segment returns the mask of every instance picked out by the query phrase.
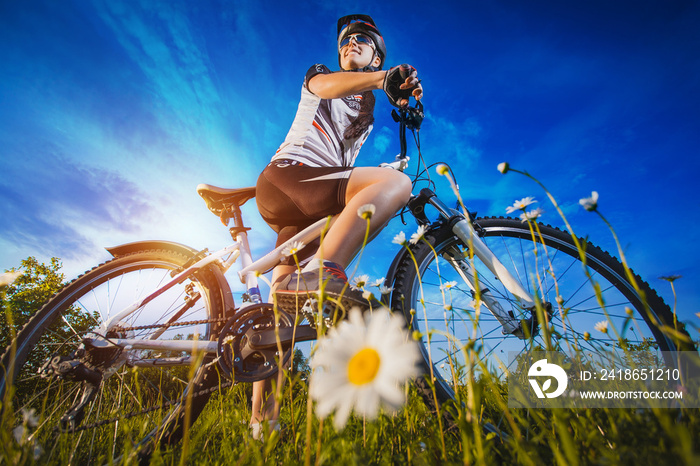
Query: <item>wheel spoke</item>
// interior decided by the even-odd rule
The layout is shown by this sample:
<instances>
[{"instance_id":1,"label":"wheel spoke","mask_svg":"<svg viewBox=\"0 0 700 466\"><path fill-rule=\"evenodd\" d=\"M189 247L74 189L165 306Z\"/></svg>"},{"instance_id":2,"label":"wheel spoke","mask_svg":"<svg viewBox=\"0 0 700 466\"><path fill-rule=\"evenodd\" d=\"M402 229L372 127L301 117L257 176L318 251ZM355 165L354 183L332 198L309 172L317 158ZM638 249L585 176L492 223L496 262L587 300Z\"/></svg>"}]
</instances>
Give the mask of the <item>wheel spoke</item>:
<instances>
[{"instance_id":1,"label":"wheel spoke","mask_svg":"<svg viewBox=\"0 0 700 466\"><path fill-rule=\"evenodd\" d=\"M676 349L649 322L645 310L619 262L594 246L585 243L586 267L582 266L580 255L569 234L540 224L541 235L535 246L528 225L513 219L488 219L478 221L485 233L483 240L522 287L551 305L550 323L552 330L551 340L547 341L538 325L532 340L505 334L500 320L509 318L500 311L498 317L487 308L486 302L474 304L472 289L490 290L489 298L495 300L518 326L521 319L535 319L535 311L523 307L498 278L478 260L467 259L466 249L448 228L432 231L430 235L435 240L431 247L420 242L411 247L413 256L398 266L399 272L393 282L392 306L394 310L404 312L409 323L424 336L421 342L426 359L431 353L437 389L442 399L454 397L454 367L462 383L462 368L467 367L463 349L472 344L479 360L497 376L502 377L522 355L534 348L544 349L550 347L558 351L598 354L619 352L625 344L646 345L651 342L665 351ZM669 322L670 310L643 281L639 280L651 302L652 313L655 319ZM479 279L478 286L466 283L464 269L472 271ZM602 333L593 327L602 320L609 321L609 333ZM626 342L619 341L612 328L619 330ZM444 284L451 282L458 283L445 291ZM416 309L415 319L408 314L409 309ZM418 273L413 262L414 258L418 265ZM499 363L507 367L498 370Z\"/></svg>"},{"instance_id":2,"label":"wheel spoke","mask_svg":"<svg viewBox=\"0 0 700 466\"><path fill-rule=\"evenodd\" d=\"M132 364L146 356L152 358L156 351L150 351L93 346L86 337L95 338L94 331L108 320L169 282L170 272L185 263L188 258L176 251L161 250L142 252L116 259L93 269L75 280L48 302L40 312L48 317L31 320L18 336L18 342L29 338L34 344L17 344L23 350L16 358L24 362L15 378L15 397L13 403L18 413L23 409L34 409L41 414L42 424L35 434L43 445L66 441L71 448L53 448L54 455L66 455L55 462L89 463L103 455L119 456L127 444L131 449L132 441L145 446L150 437L164 442L179 438L179 424L167 420L176 420L181 409L179 401L187 390L206 393L201 389L213 386L214 377L210 377L204 386L204 374L214 370L203 366L195 371L194 380L190 380L190 365L146 365ZM218 319L222 314L223 308L213 271L200 271L196 276L152 297L147 304L123 319L119 326L127 334L118 338L173 340L192 338L196 333L203 339L211 339L212 324L193 324L188 322ZM101 372L105 374L93 398L83 407L84 418L78 429L94 431L69 433L56 437L59 419L86 393L83 383L67 377L40 377L37 370L55 354L71 362L72 367L85 367L87 372ZM201 395L193 402L192 421L197 417L209 395ZM167 323L186 323L168 328L159 327L137 330L128 328ZM186 352L164 350L162 357L183 356ZM143 431L143 440L131 437ZM138 415L132 420L124 417L131 414ZM168 409L152 409L168 405Z\"/></svg>"}]
</instances>

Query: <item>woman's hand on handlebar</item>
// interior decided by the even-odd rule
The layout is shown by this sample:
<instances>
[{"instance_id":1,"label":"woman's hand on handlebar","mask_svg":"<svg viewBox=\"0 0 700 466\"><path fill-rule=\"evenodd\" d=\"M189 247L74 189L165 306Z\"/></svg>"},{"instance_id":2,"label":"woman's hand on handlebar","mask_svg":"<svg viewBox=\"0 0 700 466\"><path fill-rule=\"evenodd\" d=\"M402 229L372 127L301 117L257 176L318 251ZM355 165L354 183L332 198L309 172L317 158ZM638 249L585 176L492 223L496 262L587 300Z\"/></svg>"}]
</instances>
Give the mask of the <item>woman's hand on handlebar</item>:
<instances>
[{"instance_id":1,"label":"woman's hand on handlebar","mask_svg":"<svg viewBox=\"0 0 700 466\"><path fill-rule=\"evenodd\" d=\"M422 99L423 91L420 81L417 77L417 70L408 64L402 64L388 70L385 77L383 87L391 104L400 108L409 105L409 99L412 95L416 100Z\"/></svg>"}]
</instances>

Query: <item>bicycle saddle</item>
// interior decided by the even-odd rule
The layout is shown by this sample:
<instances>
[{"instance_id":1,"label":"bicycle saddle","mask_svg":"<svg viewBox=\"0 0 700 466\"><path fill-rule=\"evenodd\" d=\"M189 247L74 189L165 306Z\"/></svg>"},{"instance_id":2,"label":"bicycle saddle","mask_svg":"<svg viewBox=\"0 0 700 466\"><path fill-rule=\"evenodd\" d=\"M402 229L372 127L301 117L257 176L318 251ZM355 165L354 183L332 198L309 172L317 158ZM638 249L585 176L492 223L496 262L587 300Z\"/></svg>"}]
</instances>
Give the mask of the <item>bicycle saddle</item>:
<instances>
[{"instance_id":1,"label":"bicycle saddle","mask_svg":"<svg viewBox=\"0 0 700 466\"><path fill-rule=\"evenodd\" d=\"M206 184L199 184L197 187L197 192L204 200L209 210L219 216L228 209L231 205L242 206L249 200L255 197L256 193L256 188L252 187L232 189L222 188Z\"/></svg>"}]
</instances>

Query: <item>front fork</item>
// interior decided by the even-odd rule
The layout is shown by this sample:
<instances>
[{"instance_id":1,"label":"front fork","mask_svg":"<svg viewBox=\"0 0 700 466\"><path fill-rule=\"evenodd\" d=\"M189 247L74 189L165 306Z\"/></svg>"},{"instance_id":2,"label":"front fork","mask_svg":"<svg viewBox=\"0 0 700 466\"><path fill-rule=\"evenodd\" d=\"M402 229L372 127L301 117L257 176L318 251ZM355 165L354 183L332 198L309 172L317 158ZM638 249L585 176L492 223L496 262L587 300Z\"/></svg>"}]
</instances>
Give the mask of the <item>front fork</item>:
<instances>
[{"instance_id":1,"label":"front fork","mask_svg":"<svg viewBox=\"0 0 700 466\"><path fill-rule=\"evenodd\" d=\"M523 310L530 311L533 317L535 313L535 301L531 294L525 290L493 253L483 241L475 229L470 218L444 204L432 190L425 188L416 196L412 198L408 205L412 212L419 222L426 224L430 223L424 211L426 203L432 205L440 215L451 227L452 231L482 262L491 271L510 293L515 296ZM477 276L469 261L460 254L452 254L446 258L475 294L478 293L481 300L502 326L504 334L513 334L521 338L526 338L526 333L533 334L536 321L531 317L527 318L524 323L510 311L506 311L490 290L485 288L479 289ZM523 331L523 326L530 327L528 332Z\"/></svg>"}]
</instances>

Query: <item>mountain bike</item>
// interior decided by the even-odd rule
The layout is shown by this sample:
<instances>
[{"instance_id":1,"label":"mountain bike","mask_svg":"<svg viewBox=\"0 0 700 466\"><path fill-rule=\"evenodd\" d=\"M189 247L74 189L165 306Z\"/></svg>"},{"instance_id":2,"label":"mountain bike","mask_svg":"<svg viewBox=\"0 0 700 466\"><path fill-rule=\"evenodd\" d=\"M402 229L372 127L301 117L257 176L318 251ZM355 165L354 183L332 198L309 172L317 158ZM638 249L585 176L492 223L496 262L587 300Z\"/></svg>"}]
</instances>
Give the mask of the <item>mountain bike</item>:
<instances>
[{"instance_id":1,"label":"mountain bike","mask_svg":"<svg viewBox=\"0 0 700 466\"><path fill-rule=\"evenodd\" d=\"M36 409L41 419L35 435L41 438L59 434L69 436L72 448L91 456L120 454L176 443L201 413L213 392L236 382L251 382L269 377L290 362L293 343L316 339L321 325L331 324L333 307L306 302L300 316L291 315L263 301L257 278L281 262L288 244L308 244L321 235L332 219L321 219L286 243L254 261L240 207L255 197L255 188L227 189L201 184L197 190L210 210L229 228L233 243L213 253L166 241L143 241L107 248L113 258L75 279L47 302L28 322L2 357L1 394L14 387L13 410ZM386 274L385 285L389 292L380 303L405 316L408 328L419 336L424 374L416 383L443 403L454 399L466 380L464 348L476 348L485 368L507 366L507 352L523 352L533 348L566 349L595 354L620 349L620 339L610 333L593 332L594 322L604 319L623 330L625 345L649 346L671 353L691 347L663 329L674 326L682 335L669 308L649 285L605 251L558 228L509 218L478 218L466 209L453 208L428 185L412 197L401 216L412 216L424 232L420 239L401 244ZM401 152L386 168L404 170L408 165L406 134L410 129L418 143L419 162L414 179L422 180L429 171L420 151L419 132L424 115L421 104L392 112L399 125ZM246 285L240 306L235 303L225 272L238 263L237 278Z\"/></svg>"}]
</instances>

